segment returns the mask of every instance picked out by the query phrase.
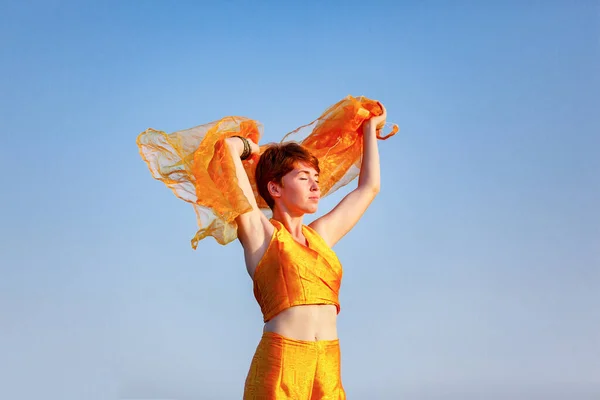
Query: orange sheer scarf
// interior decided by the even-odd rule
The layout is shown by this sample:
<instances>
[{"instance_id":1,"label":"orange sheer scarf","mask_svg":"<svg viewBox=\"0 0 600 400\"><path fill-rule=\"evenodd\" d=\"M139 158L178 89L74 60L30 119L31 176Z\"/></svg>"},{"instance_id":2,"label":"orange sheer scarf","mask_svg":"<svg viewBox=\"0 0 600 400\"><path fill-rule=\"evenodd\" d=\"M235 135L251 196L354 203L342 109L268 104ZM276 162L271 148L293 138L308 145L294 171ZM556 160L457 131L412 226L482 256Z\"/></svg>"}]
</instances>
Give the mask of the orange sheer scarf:
<instances>
[{"instance_id":1,"label":"orange sheer scarf","mask_svg":"<svg viewBox=\"0 0 600 400\"><path fill-rule=\"evenodd\" d=\"M213 236L222 246L238 238L235 217L250 210L251 206L238 185L234 165L223 139L236 135L247 137L259 143L264 127L257 121L243 117L230 116L217 121L169 134L150 128L140 134L137 139L139 150L153 177L163 182L181 199L192 204L196 214L199 229L190 242L195 250L198 242L208 236ZM362 123L373 116L381 115L382 109L378 102L364 97L347 97L328 108L320 117L286 135L280 142L297 141L319 159L320 171L320 185L322 197L331 194L357 177L359 173L362 151ZM255 180L255 169L259 154L243 162L259 207L269 216L270 210L258 192ZM398 132L398 125L393 125L390 134L381 137L381 126L376 136L383 141ZM261 153L269 146L262 145Z\"/></svg>"}]
</instances>

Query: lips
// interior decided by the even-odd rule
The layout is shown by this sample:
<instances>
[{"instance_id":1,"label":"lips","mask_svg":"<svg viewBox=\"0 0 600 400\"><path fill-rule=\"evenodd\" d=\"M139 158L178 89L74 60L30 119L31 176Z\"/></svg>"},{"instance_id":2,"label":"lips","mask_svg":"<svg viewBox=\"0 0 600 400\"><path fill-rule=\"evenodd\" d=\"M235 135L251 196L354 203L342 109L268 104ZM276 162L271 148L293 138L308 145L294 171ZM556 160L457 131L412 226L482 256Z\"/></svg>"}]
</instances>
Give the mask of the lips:
<instances>
[{"instance_id":1,"label":"lips","mask_svg":"<svg viewBox=\"0 0 600 400\"><path fill-rule=\"evenodd\" d=\"M319 197L317 196L312 196L308 198L311 200L319 200Z\"/></svg>"}]
</instances>

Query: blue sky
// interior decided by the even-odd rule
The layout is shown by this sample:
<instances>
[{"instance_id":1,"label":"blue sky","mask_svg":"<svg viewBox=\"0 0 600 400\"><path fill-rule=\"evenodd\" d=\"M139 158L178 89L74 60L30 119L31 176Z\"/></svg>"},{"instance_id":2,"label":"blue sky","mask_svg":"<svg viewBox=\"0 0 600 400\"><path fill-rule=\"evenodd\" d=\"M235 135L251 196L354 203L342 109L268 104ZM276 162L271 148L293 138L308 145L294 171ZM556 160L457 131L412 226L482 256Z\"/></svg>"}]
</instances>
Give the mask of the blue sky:
<instances>
[{"instance_id":1,"label":"blue sky","mask_svg":"<svg viewBox=\"0 0 600 400\"><path fill-rule=\"evenodd\" d=\"M356 228L334 248L345 268L339 319L344 385L350 399L545 399L588 399L600 397L600 120L596 111L600 105L600 4L594 1L325 2L80 2L58 1L0 2L0 165L5 173L0 208L0 397L15 399L240 399L247 369L261 334L261 319L237 242L224 247L208 237L193 252L189 242L196 229L193 209L151 177L137 150L135 137L148 126L170 132L236 114L256 119L265 124L264 142L279 140L287 132L316 118L325 108L349 94L375 98L386 104L390 121L400 125L400 134L380 144L383 190ZM318 217L356 185L356 181L321 202Z\"/></svg>"}]
</instances>

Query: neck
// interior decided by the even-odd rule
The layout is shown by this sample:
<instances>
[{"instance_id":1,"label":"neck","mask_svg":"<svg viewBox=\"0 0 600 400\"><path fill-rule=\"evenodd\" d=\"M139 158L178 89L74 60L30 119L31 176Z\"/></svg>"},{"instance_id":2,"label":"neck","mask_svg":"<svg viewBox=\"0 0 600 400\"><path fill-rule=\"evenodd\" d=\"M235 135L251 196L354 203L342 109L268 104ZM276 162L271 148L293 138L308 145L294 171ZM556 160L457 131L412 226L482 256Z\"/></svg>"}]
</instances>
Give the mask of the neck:
<instances>
[{"instance_id":1,"label":"neck","mask_svg":"<svg viewBox=\"0 0 600 400\"><path fill-rule=\"evenodd\" d=\"M280 211L276 206L273 212L273 219L274 219L282 223L291 234L295 237L299 239L303 239L303 234L302 230L303 224L303 215L299 215L295 216L289 213L290 212Z\"/></svg>"}]
</instances>

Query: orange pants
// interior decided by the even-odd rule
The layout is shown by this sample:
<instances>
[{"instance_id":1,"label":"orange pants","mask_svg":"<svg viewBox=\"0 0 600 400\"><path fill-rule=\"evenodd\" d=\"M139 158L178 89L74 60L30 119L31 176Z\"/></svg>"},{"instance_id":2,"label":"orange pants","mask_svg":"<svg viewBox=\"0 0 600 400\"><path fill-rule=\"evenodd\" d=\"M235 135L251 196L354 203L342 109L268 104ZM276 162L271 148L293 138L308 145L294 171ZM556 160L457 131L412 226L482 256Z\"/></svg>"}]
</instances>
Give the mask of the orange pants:
<instances>
[{"instance_id":1,"label":"orange pants","mask_svg":"<svg viewBox=\"0 0 600 400\"><path fill-rule=\"evenodd\" d=\"M264 332L253 358L245 384L244 400L278 400L282 399L305 400L344 400L346 396L341 381L341 360L339 340L306 341L287 338L272 332Z\"/></svg>"}]
</instances>

